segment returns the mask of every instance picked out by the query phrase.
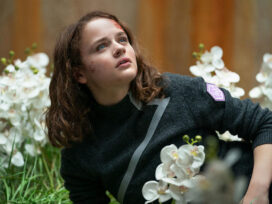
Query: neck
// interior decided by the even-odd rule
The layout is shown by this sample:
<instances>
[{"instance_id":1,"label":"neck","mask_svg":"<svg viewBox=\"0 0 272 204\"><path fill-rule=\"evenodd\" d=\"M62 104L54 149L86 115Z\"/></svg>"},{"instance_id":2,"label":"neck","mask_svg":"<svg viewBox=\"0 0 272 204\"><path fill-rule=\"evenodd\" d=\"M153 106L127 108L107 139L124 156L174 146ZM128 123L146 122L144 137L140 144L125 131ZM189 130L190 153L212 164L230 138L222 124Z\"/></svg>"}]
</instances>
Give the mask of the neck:
<instances>
[{"instance_id":1,"label":"neck","mask_svg":"<svg viewBox=\"0 0 272 204\"><path fill-rule=\"evenodd\" d=\"M92 91L94 97L97 103L102 104L100 105L108 106L116 104L122 100L128 93L129 87L122 87L124 88L119 89L99 91Z\"/></svg>"}]
</instances>

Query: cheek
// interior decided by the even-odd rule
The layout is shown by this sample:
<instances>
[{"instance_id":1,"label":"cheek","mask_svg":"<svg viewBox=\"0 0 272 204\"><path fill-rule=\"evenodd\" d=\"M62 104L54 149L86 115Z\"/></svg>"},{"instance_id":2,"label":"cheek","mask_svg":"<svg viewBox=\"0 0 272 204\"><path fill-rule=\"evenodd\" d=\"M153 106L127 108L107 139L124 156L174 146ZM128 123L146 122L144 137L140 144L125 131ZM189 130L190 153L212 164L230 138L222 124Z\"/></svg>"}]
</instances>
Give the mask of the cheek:
<instances>
[{"instance_id":1,"label":"cheek","mask_svg":"<svg viewBox=\"0 0 272 204\"><path fill-rule=\"evenodd\" d=\"M92 61L89 62L89 63L85 65L86 69L87 72L91 72L92 73L96 72L97 69L94 62Z\"/></svg>"},{"instance_id":2,"label":"cheek","mask_svg":"<svg viewBox=\"0 0 272 204\"><path fill-rule=\"evenodd\" d=\"M136 62L136 55L134 49L131 47L128 52L129 52L130 57L134 59Z\"/></svg>"},{"instance_id":3,"label":"cheek","mask_svg":"<svg viewBox=\"0 0 272 204\"><path fill-rule=\"evenodd\" d=\"M106 70L111 69L115 66L115 62L111 57L111 56L106 54L104 55L102 57L102 55L92 63L92 65L93 69L98 70L96 69L102 70Z\"/></svg>"}]
</instances>

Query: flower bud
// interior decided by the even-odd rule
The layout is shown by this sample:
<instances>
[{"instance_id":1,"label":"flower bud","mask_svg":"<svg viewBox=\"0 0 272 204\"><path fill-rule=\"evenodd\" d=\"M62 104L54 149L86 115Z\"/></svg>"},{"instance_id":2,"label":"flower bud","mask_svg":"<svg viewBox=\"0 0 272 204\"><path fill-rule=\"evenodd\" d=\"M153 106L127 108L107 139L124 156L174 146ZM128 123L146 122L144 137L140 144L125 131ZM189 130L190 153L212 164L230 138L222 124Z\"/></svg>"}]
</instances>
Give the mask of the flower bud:
<instances>
[{"instance_id":1,"label":"flower bud","mask_svg":"<svg viewBox=\"0 0 272 204\"><path fill-rule=\"evenodd\" d=\"M193 52L192 54L193 58L197 58L198 57L198 53L197 52Z\"/></svg>"},{"instance_id":2,"label":"flower bud","mask_svg":"<svg viewBox=\"0 0 272 204\"><path fill-rule=\"evenodd\" d=\"M197 135L195 138L196 141L199 142L203 139L202 138L200 135Z\"/></svg>"},{"instance_id":3,"label":"flower bud","mask_svg":"<svg viewBox=\"0 0 272 204\"><path fill-rule=\"evenodd\" d=\"M31 52L30 48L26 48L24 52L25 52L26 55L29 55Z\"/></svg>"},{"instance_id":4,"label":"flower bud","mask_svg":"<svg viewBox=\"0 0 272 204\"><path fill-rule=\"evenodd\" d=\"M35 50L37 47L37 43L33 43L31 48L33 49L31 50Z\"/></svg>"},{"instance_id":5,"label":"flower bud","mask_svg":"<svg viewBox=\"0 0 272 204\"><path fill-rule=\"evenodd\" d=\"M200 43L199 46L200 51L202 51L204 48L205 47L203 43Z\"/></svg>"},{"instance_id":6,"label":"flower bud","mask_svg":"<svg viewBox=\"0 0 272 204\"><path fill-rule=\"evenodd\" d=\"M12 58L15 54L15 52L14 51L10 51L9 54L10 57Z\"/></svg>"},{"instance_id":7,"label":"flower bud","mask_svg":"<svg viewBox=\"0 0 272 204\"><path fill-rule=\"evenodd\" d=\"M39 70L35 68L33 71L33 74L38 74Z\"/></svg>"},{"instance_id":8,"label":"flower bud","mask_svg":"<svg viewBox=\"0 0 272 204\"><path fill-rule=\"evenodd\" d=\"M1 58L1 61L3 65L7 65L6 62L7 64L7 59L5 58Z\"/></svg>"},{"instance_id":9,"label":"flower bud","mask_svg":"<svg viewBox=\"0 0 272 204\"><path fill-rule=\"evenodd\" d=\"M187 143L188 143L190 138L189 137L188 135L184 135L183 138L183 140Z\"/></svg>"}]
</instances>

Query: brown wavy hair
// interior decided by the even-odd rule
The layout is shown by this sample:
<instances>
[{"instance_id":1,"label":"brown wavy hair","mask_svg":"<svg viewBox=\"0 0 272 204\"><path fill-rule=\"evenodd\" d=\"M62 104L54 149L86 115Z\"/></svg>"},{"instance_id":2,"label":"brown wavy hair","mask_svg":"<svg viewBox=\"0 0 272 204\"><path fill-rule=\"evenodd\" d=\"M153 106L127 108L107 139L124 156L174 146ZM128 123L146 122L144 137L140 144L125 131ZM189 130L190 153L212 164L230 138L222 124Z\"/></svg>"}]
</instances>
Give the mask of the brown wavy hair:
<instances>
[{"instance_id":1,"label":"brown wavy hair","mask_svg":"<svg viewBox=\"0 0 272 204\"><path fill-rule=\"evenodd\" d=\"M118 18L108 13L99 11L95 11L86 14L76 23L69 26L59 37L56 43L54 53L54 69L49 89L51 102L51 105L46 112L46 123L48 130L48 134L49 140L53 146L60 147L68 147L75 143L82 141L85 136L93 136L92 125L89 117L92 112L90 107L91 97L91 93L85 84L79 84L75 78L75 74L79 67L82 67L81 55L79 47L81 38L81 34L84 27L88 22L96 18L105 18L114 20L121 26L127 35L130 43L135 50L138 69L137 75L130 85L130 90L133 96L144 103L147 103L156 97L163 97L163 84L162 75L154 68L146 64L143 58L139 53L136 44L130 31L124 24L120 22Z\"/></svg>"}]
</instances>

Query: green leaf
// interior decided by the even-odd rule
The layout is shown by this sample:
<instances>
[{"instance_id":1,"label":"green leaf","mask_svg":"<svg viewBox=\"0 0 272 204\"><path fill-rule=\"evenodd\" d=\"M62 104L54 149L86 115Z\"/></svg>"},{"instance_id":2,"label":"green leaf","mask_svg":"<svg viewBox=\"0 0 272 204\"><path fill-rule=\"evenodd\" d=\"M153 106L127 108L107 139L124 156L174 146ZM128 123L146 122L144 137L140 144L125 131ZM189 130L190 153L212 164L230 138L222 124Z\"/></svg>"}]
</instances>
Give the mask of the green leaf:
<instances>
[{"instance_id":1,"label":"green leaf","mask_svg":"<svg viewBox=\"0 0 272 204\"><path fill-rule=\"evenodd\" d=\"M108 191L106 191L107 198L108 196L110 200L109 204L120 204L112 194Z\"/></svg>"}]
</instances>

